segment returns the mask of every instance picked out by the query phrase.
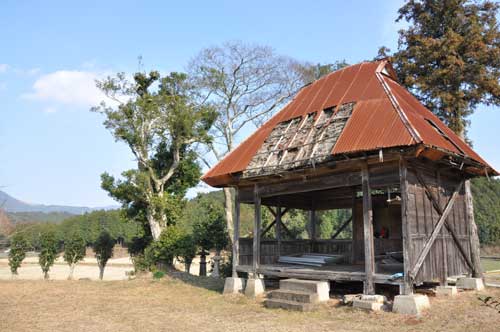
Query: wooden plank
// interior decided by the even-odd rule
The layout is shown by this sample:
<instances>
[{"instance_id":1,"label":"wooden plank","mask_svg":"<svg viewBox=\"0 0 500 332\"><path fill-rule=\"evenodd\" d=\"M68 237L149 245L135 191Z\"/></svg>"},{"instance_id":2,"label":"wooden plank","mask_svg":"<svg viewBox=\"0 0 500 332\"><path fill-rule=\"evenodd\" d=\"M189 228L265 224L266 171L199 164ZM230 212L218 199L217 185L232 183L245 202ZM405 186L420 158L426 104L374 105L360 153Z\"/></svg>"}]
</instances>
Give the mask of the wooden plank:
<instances>
[{"instance_id":1,"label":"wooden plank","mask_svg":"<svg viewBox=\"0 0 500 332\"><path fill-rule=\"evenodd\" d=\"M409 231L407 205L408 207L408 190L407 169L407 165L403 157L401 155L399 166L400 181L401 201L401 216L402 228L403 250L404 274L403 286L401 287L400 292L404 295L408 295L413 293L413 282L410 276L410 269L411 237Z\"/></svg>"},{"instance_id":2,"label":"wooden plank","mask_svg":"<svg viewBox=\"0 0 500 332\"><path fill-rule=\"evenodd\" d=\"M276 226L275 230L277 243L277 249L278 259L281 255L281 228L282 222L281 218L283 213L284 215L284 212L282 212L281 206L278 205L276 209L277 214L276 217Z\"/></svg>"},{"instance_id":3,"label":"wooden plank","mask_svg":"<svg viewBox=\"0 0 500 332\"><path fill-rule=\"evenodd\" d=\"M258 187L259 186L255 185L254 194L254 230L253 235L254 233L253 240L253 260L252 265L254 274L255 274L260 263L260 240L261 218L261 199L258 192Z\"/></svg>"},{"instance_id":4,"label":"wooden plank","mask_svg":"<svg viewBox=\"0 0 500 332\"><path fill-rule=\"evenodd\" d=\"M444 232L442 232L442 255L443 259L442 272L440 283L443 287L447 285L448 271L448 256L447 243L447 239L445 236ZM441 176L441 172L438 170L436 174L437 181L438 185L438 195L437 199L438 199L437 203L441 208L441 197L442 197L441 193L442 187Z\"/></svg>"},{"instance_id":5,"label":"wooden plank","mask_svg":"<svg viewBox=\"0 0 500 332\"><path fill-rule=\"evenodd\" d=\"M373 279L375 263L374 262L374 251L373 228L373 215L371 197L371 192L369 180L369 174L368 165L364 164L361 169L363 198L363 223L364 235L365 269L366 279L364 283L364 294L375 294L374 282Z\"/></svg>"},{"instance_id":6,"label":"wooden plank","mask_svg":"<svg viewBox=\"0 0 500 332\"><path fill-rule=\"evenodd\" d=\"M308 221L310 232L310 238L311 240L315 240L316 238L316 214L314 208L313 210L309 210L308 215Z\"/></svg>"},{"instance_id":7,"label":"wooden plank","mask_svg":"<svg viewBox=\"0 0 500 332\"><path fill-rule=\"evenodd\" d=\"M470 253L472 262L473 272L473 277L478 278L483 278L482 268L480 262L480 247L479 240L477 232L477 227L474 218L473 201L470 184L470 180L466 180L464 186L465 184L465 201L466 209L469 232L469 237Z\"/></svg>"},{"instance_id":8,"label":"wooden plank","mask_svg":"<svg viewBox=\"0 0 500 332\"><path fill-rule=\"evenodd\" d=\"M331 238L332 239L336 239L336 238L349 224L352 220L353 218L352 214L340 227L334 234Z\"/></svg>"},{"instance_id":9,"label":"wooden plank","mask_svg":"<svg viewBox=\"0 0 500 332\"><path fill-rule=\"evenodd\" d=\"M450 199L447 203L445 208L439 219L437 224L426 243L410 273L410 277L414 278L420 269L432 246L434 242L446 220L452 208L458 194L464 182L462 180L454 191Z\"/></svg>"},{"instance_id":10,"label":"wooden plank","mask_svg":"<svg viewBox=\"0 0 500 332\"><path fill-rule=\"evenodd\" d=\"M239 190L237 187L235 190L235 218L234 225L233 258L232 275L234 278L238 278L237 269L236 269L239 264L239 244L240 230L239 232L240 226L240 203Z\"/></svg>"},{"instance_id":11,"label":"wooden plank","mask_svg":"<svg viewBox=\"0 0 500 332\"><path fill-rule=\"evenodd\" d=\"M439 202L436 198L432 191L428 186L423 179L423 177L420 172L417 168L413 168L414 173L416 176L419 183L425 188L425 192L432 204L436 212L441 216L444 212ZM445 224L444 225L452 237L462 256L467 265L472 269L474 269L471 261L468 256L466 251L461 244L457 235L454 230L451 226L448 221L445 220Z\"/></svg>"}]
</instances>

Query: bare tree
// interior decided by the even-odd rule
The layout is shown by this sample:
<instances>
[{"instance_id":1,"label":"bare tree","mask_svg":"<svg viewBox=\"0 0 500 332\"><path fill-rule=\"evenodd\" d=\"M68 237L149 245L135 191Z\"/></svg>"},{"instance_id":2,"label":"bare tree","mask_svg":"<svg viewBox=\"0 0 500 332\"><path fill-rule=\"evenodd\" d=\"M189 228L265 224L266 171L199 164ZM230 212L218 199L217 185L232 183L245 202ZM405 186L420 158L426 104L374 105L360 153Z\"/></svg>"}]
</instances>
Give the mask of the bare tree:
<instances>
[{"instance_id":1,"label":"bare tree","mask_svg":"<svg viewBox=\"0 0 500 332\"><path fill-rule=\"evenodd\" d=\"M275 54L272 48L258 45L250 45L239 42L229 42L220 46L203 49L190 63L188 71L199 91L202 102L212 104L216 109L218 116L211 130L213 141L205 146L199 158L209 167L215 162L220 160L235 147L235 143L240 139L240 135L243 130L259 125L269 117L304 85L304 66L293 59ZM233 233L233 221L232 192L229 187L224 189L226 219L229 233L232 241Z\"/></svg>"}]
</instances>

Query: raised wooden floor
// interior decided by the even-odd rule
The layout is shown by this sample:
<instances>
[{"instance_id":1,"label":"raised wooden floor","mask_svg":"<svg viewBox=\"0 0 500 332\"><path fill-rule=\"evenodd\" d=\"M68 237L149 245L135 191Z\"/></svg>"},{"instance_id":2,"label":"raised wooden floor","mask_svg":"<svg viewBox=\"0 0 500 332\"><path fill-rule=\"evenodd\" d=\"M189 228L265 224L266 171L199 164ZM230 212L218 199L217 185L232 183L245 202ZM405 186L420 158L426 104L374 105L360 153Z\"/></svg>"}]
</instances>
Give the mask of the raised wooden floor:
<instances>
[{"instance_id":1,"label":"raised wooden floor","mask_svg":"<svg viewBox=\"0 0 500 332\"><path fill-rule=\"evenodd\" d=\"M283 278L291 278L317 280L344 281L364 281L366 277L363 265L334 265L319 267L309 267L294 265L274 264L272 265L260 265L257 269L257 273L267 276ZM374 273L374 282L381 284L402 285L403 279L391 280L391 273ZM235 268L239 272L252 272L252 266L248 265L240 265Z\"/></svg>"}]
</instances>

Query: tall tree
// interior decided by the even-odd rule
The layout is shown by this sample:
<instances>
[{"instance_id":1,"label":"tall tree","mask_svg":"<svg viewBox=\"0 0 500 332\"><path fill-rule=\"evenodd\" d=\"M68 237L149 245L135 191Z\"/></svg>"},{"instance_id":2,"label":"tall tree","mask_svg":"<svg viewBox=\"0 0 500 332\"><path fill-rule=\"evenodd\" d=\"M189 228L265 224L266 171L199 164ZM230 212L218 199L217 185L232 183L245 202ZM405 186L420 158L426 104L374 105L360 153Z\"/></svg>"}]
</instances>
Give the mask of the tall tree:
<instances>
[{"instance_id":1,"label":"tall tree","mask_svg":"<svg viewBox=\"0 0 500 332\"><path fill-rule=\"evenodd\" d=\"M135 73L133 82L128 81L124 73L97 82L97 86L116 103L110 106L104 102L92 109L106 115L105 127L110 130L116 139L127 144L138 162L137 168L123 173L124 180L117 180L106 172L102 176L102 186L113 197L122 203L129 216L147 224L153 239L158 239L163 229L177 218L179 210L179 204L187 189L197 183L200 172L192 148L195 143L206 143L210 141L208 133L216 115L211 107L198 105L193 102L193 86L189 83L186 74L173 73L162 78L156 70L148 73Z\"/></svg>"},{"instance_id":2,"label":"tall tree","mask_svg":"<svg viewBox=\"0 0 500 332\"><path fill-rule=\"evenodd\" d=\"M337 71L350 65L344 60L340 61L335 61L334 63L320 64L322 63L312 64L308 63L301 65L301 69L299 69L302 73L302 78L303 82L307 84L319 79L324 76L334 71Z\"/></svg>"},{"instance_id":3,"label":"tall tree","mask_svg":"<svg viewBox=\"0 0 500 332\"><path fill-rule=\"evenodd\" d=\"M204 49L189 63L189 71L193 80L199 91L201 100L215 106L218 115L211 132L214 138L207 146L207 151L200 152L200 157L209 168L215 162L221 160L226 154L234 148L243 130L259 125L290 98L298 89L304 85L303 68L301 64L289 58L277 55L270 47L255 45L248 45L241 42L229 42L219 46ZM233 221L232 192L230 188L224 188L224 201L227 227L232 241L233 231Z\"/></svg>"},{"instance_id":4,"label":"tall tree","mask_svg":"<svg viewBox=\"0 0 500 332\"><path fill-rule=\"evenodd\" d=\"M462 137L465 137L468 122L467 117L473 113L479 104L500 105L500 32L496 16L500 5L492 1L448 0L437 1L433 0L409 0L399 11L397 21L404 20L410 23L409 27L400 31L398 51L393 54L393 61L400 80L405 85L410 88L427 107L434 112L454 131ZM388 49L384 47L378 52L380 56L387 55Z\"/></svg>"}]
</instances>

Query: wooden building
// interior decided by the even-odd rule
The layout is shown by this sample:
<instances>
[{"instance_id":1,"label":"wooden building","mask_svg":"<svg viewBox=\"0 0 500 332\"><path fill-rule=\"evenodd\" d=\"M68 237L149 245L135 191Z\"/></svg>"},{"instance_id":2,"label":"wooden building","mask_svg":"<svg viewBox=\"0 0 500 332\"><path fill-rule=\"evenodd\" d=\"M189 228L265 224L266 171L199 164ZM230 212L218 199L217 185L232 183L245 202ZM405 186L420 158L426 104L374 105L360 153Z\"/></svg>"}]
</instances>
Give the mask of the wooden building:
<instances>
[{"instance_id":1,"label":"wooden building","mask_svg":"<svg viewBox=\"0 0 500 332\"><path fill-rule=\"evenodd\" d=\"M255 278L259 276L321 280L363 281L365 294L375 294L375 284L399 285L401 294L411 294L414 286L426 282L446 282L447 277L461 275L480 276L479 246L473 211L469 179L476 176L497 175L496 171L397 82L391 63L383 60L353 65L332 73L301 89L293 100L203 176L203 182L216 187L233 187L236 191L233 257L233 277L239 272L247 272ZM352 209L352 216L328 239L317 239L317 210ZM281 217L291 209L308 210L310 238L299 240L281 239L288 229ZM308 266L278 262L283 255L295 257L303 253L337 255L341 257L336 263L322 266ZM239 212L241 203L255 205L254 238L239 239ZM262 229L261 212L263 208L269 209L276 219L267 229ZM352 239L336 239L337 235L352 222ZM260 239L270 227L275 227L276 239ZM387 255L401 256L394 264L385 264Z\"/></svg>"}]
</instances>

